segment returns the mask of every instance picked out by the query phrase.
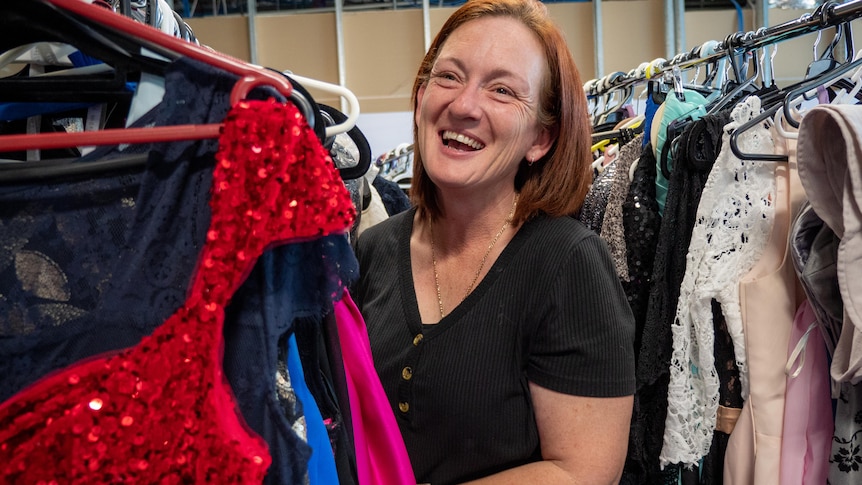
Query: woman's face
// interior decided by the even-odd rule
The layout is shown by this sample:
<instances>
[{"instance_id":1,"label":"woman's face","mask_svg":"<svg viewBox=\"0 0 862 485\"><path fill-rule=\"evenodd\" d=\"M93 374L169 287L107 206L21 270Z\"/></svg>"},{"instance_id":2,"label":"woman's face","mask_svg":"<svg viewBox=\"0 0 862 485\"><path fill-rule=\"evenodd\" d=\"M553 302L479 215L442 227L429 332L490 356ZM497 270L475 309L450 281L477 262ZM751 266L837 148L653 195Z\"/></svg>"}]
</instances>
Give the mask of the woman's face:
<instances>
[{"instance_id":1,"label":"woman's face","mask_svg":"<svg viewBox=\"0 0 862 485\"><path fill-rule=\"evenodd\" d=\"M540 158L550 149L552 137L537 121L540 90L546 73L546 64L541 45L535 35L517 20L507 17L486 17L465 23L452 32L443 45L432 69L429 81L418 91L415 119L423 163L428 174L438 187L505 190L512 190L519 162Z\"/></svg>"}]
</instances>

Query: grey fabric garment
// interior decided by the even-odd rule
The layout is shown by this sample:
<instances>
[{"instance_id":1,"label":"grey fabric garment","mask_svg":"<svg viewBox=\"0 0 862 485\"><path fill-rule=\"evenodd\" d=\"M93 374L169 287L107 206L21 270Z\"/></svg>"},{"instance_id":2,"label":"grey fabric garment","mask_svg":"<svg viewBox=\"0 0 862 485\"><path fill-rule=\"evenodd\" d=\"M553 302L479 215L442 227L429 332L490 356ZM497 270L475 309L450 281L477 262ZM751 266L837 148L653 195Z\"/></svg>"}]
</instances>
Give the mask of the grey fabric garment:
<instances>
[{"instance_id":1,"label":"grey fabric garment","mask_svg":"<svg viewBox=\"0 0 862 485\"><path fill-rule=\"evenodd\" d=\"M801 209L791 229L791 254L796 272L819 324L821 333L831 357L840 336L843 316L843 305L838 284L837 269L837 253L840 240L815 212L810 204L806 202Z\"/></svg>"},{"instance_id":2,"label":"grey fabric garment","mask_svg":"<svg viewBox=\"0 0 862 485\"><path fill-rule=\"evenodd\" d=\"M799 176L813 208L840 240L837 258L837 276L844 309L842 332L833 357L831 372L833 379L840 382L848 381L854 384L862 382L862 105L818 105L808 111L801 121L798 138L798 154Z\"/></svg>"}]
</instances>

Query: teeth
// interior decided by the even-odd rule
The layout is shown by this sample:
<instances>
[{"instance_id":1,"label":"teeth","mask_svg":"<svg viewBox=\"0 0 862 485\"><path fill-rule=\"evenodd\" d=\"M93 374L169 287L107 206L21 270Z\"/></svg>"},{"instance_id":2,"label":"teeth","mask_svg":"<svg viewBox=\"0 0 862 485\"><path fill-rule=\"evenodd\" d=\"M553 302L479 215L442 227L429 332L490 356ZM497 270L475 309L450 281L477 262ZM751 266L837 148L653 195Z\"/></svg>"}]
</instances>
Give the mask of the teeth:
<instances>
[{"instance_id":1,"label":"teeth","mask_svg":"<svg viewBox=\"0 0 862 485\"><path fill-rule=\"evenodd\" d=\"M484 145L477 141L465 136L465 135L457 133L450 131L445 131L442 137L444 141L449 140L454 140L460 143L470 146L470 147L478 150L484 148Z\"/></svg>"}]
</instances>

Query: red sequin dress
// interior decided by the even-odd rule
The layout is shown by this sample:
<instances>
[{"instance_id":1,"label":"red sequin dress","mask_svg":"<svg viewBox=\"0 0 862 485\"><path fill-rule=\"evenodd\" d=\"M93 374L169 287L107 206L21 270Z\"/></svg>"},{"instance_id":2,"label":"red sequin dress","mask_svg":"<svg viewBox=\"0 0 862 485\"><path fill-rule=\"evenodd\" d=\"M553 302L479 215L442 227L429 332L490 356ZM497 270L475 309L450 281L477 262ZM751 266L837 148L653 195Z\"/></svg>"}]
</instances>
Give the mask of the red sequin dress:
<instances>
[{"instance_id":1,"label":"red sequin dress","mask_svg":"<svg viewBox=\"0 0 862 485\"><path fill-rule=\"evenodd\" d=\"M317 237L349 228L355 214L349 195L328 155L296 107L271 101L241 101L227 116L219 143L211 197L212 219L185 304L140 344L115 354L93 358L47 376L0 405L0 483L88 483L261 483L271 461L265 442L248 429L238 411L222 371L224 307L265 249L274 243Z\"/></svg>"}]
</instances>

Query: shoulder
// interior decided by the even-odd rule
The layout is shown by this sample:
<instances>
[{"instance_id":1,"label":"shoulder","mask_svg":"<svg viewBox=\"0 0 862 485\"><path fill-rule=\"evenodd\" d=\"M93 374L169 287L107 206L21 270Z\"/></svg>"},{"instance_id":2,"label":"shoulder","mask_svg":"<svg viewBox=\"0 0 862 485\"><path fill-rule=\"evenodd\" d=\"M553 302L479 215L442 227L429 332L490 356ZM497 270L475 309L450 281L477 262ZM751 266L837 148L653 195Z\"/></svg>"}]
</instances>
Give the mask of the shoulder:
<instances>
[{"instance_id":1,"label":"shoulder","mask_svg":"<svg viewBox=\"0 0 862 485\"><path fill-rule=\"evenodd\" d=\"M397 247L398 243L406 233L409 236L412 226L413 217L415 213L415 209L411 209L392 216L364 230L361 235L357 238L355 245L356 254L361 260L362 255L373 253L376 248L387 248L391 252Z\"/></svg>"},{"instance_id":2,"label":"shoulder","mask_svg":"<svg viewBox=\"0 0 862 485\"><path fill-rule=\"evenodd\" d=\"M597 234L574 217L567 216L553 217L542 214L525 223L524 227L527 231L529 239L529 246L533 248L547 248L559 253L577 252L596 245L602 246L603 242Z\"/></svg>"},{"instance_id":3,"label":"shoulder","mask_svg":"<svg viewBox=\"0 0 862 485\"><path fill-rule=\"evenodd\" d=\"M396 236L403 233L404 230L412 228L412 221L415 213L415 209L410 209L387 218L371 226L362 232L362 233L357 239L357 245L361 245L368 244L369 241L375 241L384 238Z\"/></svg>"},{"instance_id":4,"label":"shoulder","mask_svg":"<svg viewBox=\"0 0 862 485\"><path fill-rule=\"evenodd\" d=\"M554 217L541 214L523 224L512 243L509 257L503 257L504 263L512 267L514 273L522 276L521 281L535 277L548 284L558 284L560 279L572 279L583 280L597 273L614 272L613 265L607 246L599 236L576 219L568 216Z\"/></svg>"},{"instance_id":5,"label":"shoulder","mask_svg":"<svg viewBox=\"0 0 862 485\"><path fill-rule=\"evenodd\" d=\"M595 232L573 217L556 217L540 216L528 223L534 225L530 230L522 252L525 258L523 263L540 271L547 277L553 275L553 281L557 282L568 281L572 284L581 284L587 281L593 282L600 281L612 284L617 280L616 270L607 243Z\"/></svg>"}]
</instances>

